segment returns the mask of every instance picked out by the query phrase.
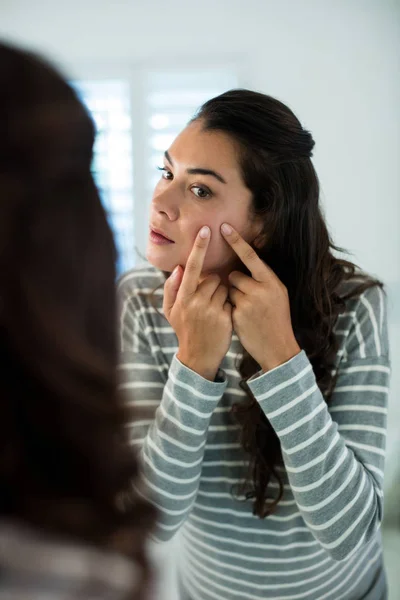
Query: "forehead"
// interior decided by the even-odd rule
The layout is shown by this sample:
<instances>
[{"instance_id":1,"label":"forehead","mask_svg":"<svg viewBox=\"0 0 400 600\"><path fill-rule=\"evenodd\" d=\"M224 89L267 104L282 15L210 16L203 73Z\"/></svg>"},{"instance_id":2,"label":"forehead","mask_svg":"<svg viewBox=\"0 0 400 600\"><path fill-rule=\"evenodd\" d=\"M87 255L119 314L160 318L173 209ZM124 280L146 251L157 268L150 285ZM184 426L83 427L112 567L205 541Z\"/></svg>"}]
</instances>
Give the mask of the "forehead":
<instances>
[{"instance_id":1,"label":"forehead","mask_svg":"<svg viewBox=\"0 0 400 600\"><path fill-rule=\"evenodd\" d=\"M170 147L169 152L173 161L179 163L186 168L209 168L221 172L223 169L225 174L230 173L231 177L235 175L240 177L240 171L238 149L234 141L225 133L218 131L204 131L201 122L199 121L190 124L181 132Z\"/></svg>"}]
</instances>

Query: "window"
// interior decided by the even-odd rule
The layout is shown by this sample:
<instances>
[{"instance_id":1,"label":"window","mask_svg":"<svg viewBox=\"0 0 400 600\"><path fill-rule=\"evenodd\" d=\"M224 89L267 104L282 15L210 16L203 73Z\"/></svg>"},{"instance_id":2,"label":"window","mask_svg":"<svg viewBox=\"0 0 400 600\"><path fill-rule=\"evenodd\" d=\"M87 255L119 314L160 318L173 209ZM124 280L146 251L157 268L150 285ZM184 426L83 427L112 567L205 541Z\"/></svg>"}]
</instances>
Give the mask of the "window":
<instances>
[{"instance_id":1,"label":"window","mask_svg":"<svg viewBox=\"0 0 400 600\"><path fill-rule=\"evenodd\" d=\"M93 170L95 179L114 234L119 255L118 272L122 273L135 265L144 255L148 233L147 226L149 207L154 188L160 176L156 168L162 164L163 153L192 117L200 106L206 100L238 85L235 69L227 68L202 69L146 70L121 79L110 79L104 78L93 80L82 78L74 81L74 86L92 114L98 131L94 152Z\"/></svg>"},{"instance_id":2,"label":"window","mask_svg":"<svg viewBox=\"0 0 400 600\"><path fill-rule=\"evenodd\" d=\"M81 98L90 110L96 124L97 134L94 150L93 172L96 183L114 235L118 253L117 271L120 273L134 266L134 235L132 142L131 123L130 92L129 81L109 80L106 81L81 81L75 82L75 86Z\"/></svg>"}]
</instances>

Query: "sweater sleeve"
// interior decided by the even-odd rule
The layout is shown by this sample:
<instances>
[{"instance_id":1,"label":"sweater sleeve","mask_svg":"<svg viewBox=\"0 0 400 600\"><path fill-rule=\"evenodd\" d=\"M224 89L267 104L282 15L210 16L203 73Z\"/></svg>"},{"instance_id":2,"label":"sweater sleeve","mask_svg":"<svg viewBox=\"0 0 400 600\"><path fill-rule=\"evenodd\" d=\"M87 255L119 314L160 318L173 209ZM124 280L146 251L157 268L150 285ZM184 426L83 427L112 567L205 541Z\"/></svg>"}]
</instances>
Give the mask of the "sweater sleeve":
<instances>
[{"instance_id":1,"label":"sweater sleeve","mask_svg":"<svg viewBox=\"0 0 400 600\"><path fill-rule=\"evenodd\" d=\"M314 536L336 561L345 560L362 545L368 543L373 537L382 520L383 506L383 477L387 419L388 387L390 374L385 306L382 290L372 287L361 296L357 302L340 361L334 390L328 405L319 389L310 362L303 351L285 364L250 381L248 385L280 439L283 459L295 500L306 524Z\"/></svg>"},{"instance_id":2,"label":"sweater sleeve","mask_svg":"<svg viewBox=\"0 0 400 600\"><path fill-rule=\"evenodd\" d=\"M227 382L223 372L219 371L216 381L210 382L183 365L174 354L170 366L160 363L160 348L151 343L148 330L149 326L144 320L145 309L137 304L137 297L132 296L124 300L121 311L121 346L119 371L120 389L127 407L132 409L132 418L129 424L131 444L138 450L142 474L143 489L136 489L139 493L146 496L159 510L159 518L155 536L158 541L166 541L174 535L186 519L196 499L199 483L208 427L214 409L223 395Z\"/></svg>"}]
</instances>

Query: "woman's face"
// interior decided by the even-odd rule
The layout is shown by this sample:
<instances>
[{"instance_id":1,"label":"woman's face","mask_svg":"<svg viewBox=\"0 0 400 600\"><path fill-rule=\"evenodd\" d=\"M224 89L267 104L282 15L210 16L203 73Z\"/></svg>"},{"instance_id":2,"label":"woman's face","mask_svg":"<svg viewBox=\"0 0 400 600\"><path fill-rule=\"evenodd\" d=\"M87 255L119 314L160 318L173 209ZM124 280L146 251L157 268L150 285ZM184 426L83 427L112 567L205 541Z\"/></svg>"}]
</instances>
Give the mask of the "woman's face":
<instances>
[{"instance_id":1,"label":"woman's face","mask_svg":"<svg viewBox=\"0 0 400 600\"><path fill-rule=\"evenodd\" d=\"M164 165L161 178L155 189L151 205L150 224L150 232L146 255L149 262L159 269L170 272L178 265L185 266L197 234L203 225L208 225L211 230L211 238L204 265L203 273L215 272L223 274L235 269L236 257L220 233L221 223L228 222L249 242L253 241L259 230L251 216L251 192L246 187L242 179L235 145L226 134L216 131L203 131L201 122L194 122L184 129L165 154ZM168 238L173 242L166 243L164 238L154 233L154 229Z\"/></svg>"}]
</instances>

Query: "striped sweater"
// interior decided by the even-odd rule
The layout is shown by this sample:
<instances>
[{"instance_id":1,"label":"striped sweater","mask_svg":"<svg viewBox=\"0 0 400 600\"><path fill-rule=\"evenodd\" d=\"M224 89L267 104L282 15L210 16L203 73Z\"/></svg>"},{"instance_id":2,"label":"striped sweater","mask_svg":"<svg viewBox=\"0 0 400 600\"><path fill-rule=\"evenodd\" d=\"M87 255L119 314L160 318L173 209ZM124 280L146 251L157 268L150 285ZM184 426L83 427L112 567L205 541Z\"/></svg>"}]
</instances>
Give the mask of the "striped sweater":
<instances>
[{"instance_id":1,"label":"striped sweater","mask_svg":"<svg viewBox=\"0 0 400 600\"><path fill-rule=\"evenodd\" d=\"M137 591L141 583L141 569L125 556L110 550L97 548L93 545L81 544L64 536L51 534L40 528L17 520L7 520L0 518L0 600L129 600L138 598ZM146 599L150 600L150 595L146 595Z\"/></svg>"},{"instance_id":2,"label":"striped sweater","mask_svg":"<svg viewBox=\"0 0 400 600\"><path fill-rule=\"evenodd\" d=\"M238 442L240 429L231 413L231 406L246 396L239 386L238 358L243 350L235 334L215 382L206 380L180 363L176 356L178 340L162 313L163 275L151 266L128 272L119 283L121 331L120 387L136 418L130 423L132 445L140 453L144 482L159 511L158 540L169 540L180 529L184 546L179 561L179 574L183 598L195 600L379 600L386 597L380 533L383 508L383 480L389 373L388 345L384 293L378 288L371 288L358 298L347 301L346 311L339 316L335 329L340 345L336 360L337 382L328 406L317 386L311 365L304 351L277 368L253 378L248 384L280 440L285 468L280 468L285 492L275 513L263 520L253 516L251 503L236 493L234 486L246 479L248 458ZM273 480L269 486L270 496L275 498L278 484ZM159 285L152 302L148 295Z\"/></svg>"}]
</instances>

